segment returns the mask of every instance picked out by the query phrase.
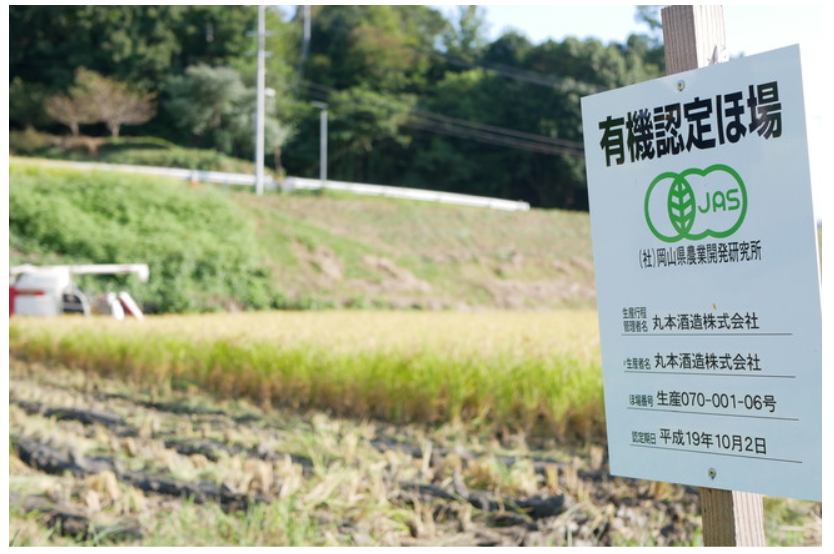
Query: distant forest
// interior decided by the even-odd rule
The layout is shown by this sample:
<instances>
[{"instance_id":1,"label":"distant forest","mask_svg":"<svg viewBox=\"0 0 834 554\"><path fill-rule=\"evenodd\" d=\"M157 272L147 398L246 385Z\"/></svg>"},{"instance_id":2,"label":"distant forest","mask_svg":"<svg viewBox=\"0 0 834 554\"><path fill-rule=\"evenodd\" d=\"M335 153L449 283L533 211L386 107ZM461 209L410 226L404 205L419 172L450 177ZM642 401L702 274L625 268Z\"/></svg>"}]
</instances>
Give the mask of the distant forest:
<instances>
[{"instance_id":1,"label":"distant forest","mask_svg":"<svg viewBox=\"0 0 834 554\"><path fill-rule=\"evenodd\" d=\"M405 186L523 200L539 207L587 210L579 98L586 95L658 77L663 74L663 52L653 7L635 6L635 17L646 24L646 33L631 35L624 44L571 38L534 44L520 31L509 31L489 41L484 8L462 5L451 17L428 6L296 6L267 10L267 165L280 174L318 177L320 102L328 105L329 179ZM257 12L256 6L10 6L10 127L64 135L156 137L185 147L210 149L245 159L253 158ZM103 108L105 98L118 98L109 115L93 114L93 107Z\"/></svg>"}]
</instances>

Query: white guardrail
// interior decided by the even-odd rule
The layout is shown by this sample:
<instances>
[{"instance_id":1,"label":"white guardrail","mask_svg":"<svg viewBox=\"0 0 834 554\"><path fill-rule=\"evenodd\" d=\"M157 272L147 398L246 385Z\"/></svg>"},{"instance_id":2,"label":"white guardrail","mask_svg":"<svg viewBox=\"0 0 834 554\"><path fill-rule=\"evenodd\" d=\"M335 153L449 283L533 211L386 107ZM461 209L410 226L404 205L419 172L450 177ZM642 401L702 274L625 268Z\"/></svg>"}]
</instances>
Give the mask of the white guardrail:
<instances>
[{"instance_id":1,"label":"white guardrail","mask_svg":"<svg viewBox=\"0 0 834 554\"><path fill-rule=\"evenodd\" d=\"M425 201L512 211L529 211L531 206L527 202L419 189L337 181L291 177L286 177L282 184L267 176L264 185L267 190L310 190L327 189L351 192L355 194ZM52 165L91 170L101 170L160 175L192 181L232 185L255 186L255 175L221 172L149 166L78 162L55 161L51 160L45 163Z\"/></svg>"},{"instance_id":2,"label":"white guardrail","mask_svg":"<svg viewBox=\"0 0 834 554\"><path fill-rule=\"evenodd\" d=\"M328 180L323 184L321 180L293 177L286 177L283 185L289 190L303 189L314 190L323 188L350 192L356 194L435 202L449 204L470 206L513 211L530 211L530 206L527 202L506 200L502 199L420 189L345 182Z\"/></svg>"}]
</instances>

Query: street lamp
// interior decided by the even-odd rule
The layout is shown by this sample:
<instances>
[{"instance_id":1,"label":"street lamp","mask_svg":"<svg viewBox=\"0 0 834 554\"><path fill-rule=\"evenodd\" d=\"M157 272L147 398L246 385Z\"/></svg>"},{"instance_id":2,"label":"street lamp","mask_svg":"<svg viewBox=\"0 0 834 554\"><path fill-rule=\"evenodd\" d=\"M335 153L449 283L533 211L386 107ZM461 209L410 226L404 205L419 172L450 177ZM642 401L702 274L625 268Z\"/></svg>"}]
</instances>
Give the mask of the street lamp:
<instances>
[{"instance_id":1,"label":"street lamp","mask_svg":"<svg viewBox=\"0 0 834 554\"><path fill-rule=\"evenodd\" d=\"M322 188L326 186L327 178L327 116L328 104L323 102L313 101L309 103L314 107L321 109L320 116L320 178Z\"/></svg>"}]
</instances>

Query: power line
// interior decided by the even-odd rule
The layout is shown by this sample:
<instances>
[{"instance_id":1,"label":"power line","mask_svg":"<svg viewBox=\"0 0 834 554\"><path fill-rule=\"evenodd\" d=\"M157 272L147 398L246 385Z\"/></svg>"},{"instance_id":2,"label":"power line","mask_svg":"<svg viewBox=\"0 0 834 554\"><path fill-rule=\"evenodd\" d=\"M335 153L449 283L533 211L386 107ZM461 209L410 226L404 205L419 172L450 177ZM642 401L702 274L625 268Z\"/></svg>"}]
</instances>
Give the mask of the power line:
<instances>
[{"instance_id":1,"label":"power line","mask_svg":"<svg viewBox=\"0 0 834 554\"><path fill-rule=\"evenodd\" d=\"M583 149L583 144L577 141L573 141L549 137L502 127L493 126L433 113L417 109L412 109L411 113L418 116L430 119L435 119L445 123L448 123L495 133L504 134L522 139L575 149L581 154Z\"/></svg>"},{"instance_id":2,"label":"power line","mask_svg":"<svg viewBox=\"0 0 834 554\"><path fill-rule=\"evenodd\" d=\"M463 67L484 69L498 74L503 77L536 85L551 88L555 88L567 83L579 86L591 93L603 92L610 89L608 87L546 74L509 65L478 59L471 61L464 60L438 51L426 51L415 47L407 46L409 48L423 54L441 58L454 65Z\"/></svg>"},{"instance_id":3,"label":"power line","mask_svg":"<svg viewBox=\"0 0 834 554\"><path fill-rule=\"evenodd\" d=\"M404 123L404 126L430 132L474 140L480 142L521 150L552 155L558 155L562 154L578 156L582 156L581 152L536 143L517 140L502 135L486 133L464 128L441 124L435 124L417 119L413 119Z\"/></svg>"},{"instance_id":4,"label":"power line","mask_svg":"<svg viewBox=\"0 0 834 554\"><path fill-rule=\"evenodd\" d=\"M560 155L583 156L583 146L580 142L554 138L503 127L494 126L452 117L423 110L413 108L409 110L410 117L403 125L414 129L468 139L515 149L552 155ZM304 81L306 87L317 95L326 95L341 92L321 84ZM393 109L392 102L384 102L376 100L374 104Z\"/></svg>"}]
</instances>

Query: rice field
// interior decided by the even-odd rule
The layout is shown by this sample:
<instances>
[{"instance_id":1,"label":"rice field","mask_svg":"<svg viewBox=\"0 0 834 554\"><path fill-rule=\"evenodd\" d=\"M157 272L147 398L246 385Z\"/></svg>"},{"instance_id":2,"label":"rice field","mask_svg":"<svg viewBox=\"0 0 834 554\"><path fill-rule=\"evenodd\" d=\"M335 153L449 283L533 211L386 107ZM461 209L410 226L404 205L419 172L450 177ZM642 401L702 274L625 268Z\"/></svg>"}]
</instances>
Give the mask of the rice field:
<instances>
[{"instance_id":1,"label":"rice field","mask_svg":"<svg viewBox=\"0 0 834 554\"><path fill-rule=\"evenodd\" d=\"M443 546L701 545L697 492L685 486L611 477L604 453L602 388L596 315L591 309L556 312L288 312L149 317L144 322L80 317L10 319L10 545L260 545ZM822 503L765 498L768 545L821 545Z\"/></svg>"},{"instance_id":2,"label":"rice field","mask_svg":"<svg viewBox=\"0 0 834 554\"><path fill-rule=\"evenodd\" d=\"M27 362L11 357L9 381L9 544L15 546L242 546L463 546L676 545L697 544L699 520L695 493L681 486L608 478L601 445L535 445L523 434L505 430L476 432L466 424L396 424L359 418L339 418L318 410L263 408L239 398L221 400L194 388L177 391L148 390L115 377L70 369L54 363Z\"/></svg>"},{"instance_id":3,"label":"rice field","mask_svg":"<svg viewBox=\"0 0 834 554\"><path fill-rule=\"evenodd\" d=\"M31 360L57 363L122 378L148 386L180 390L197 387L227 398L245 397L263 405L307 409L323 409L335 414L407 422L435 423L462 422L481 428L501 427L565 440L599 438L605 433L596 311L590 310L564 310L549 312L276 312L148 317L145 321L117 321L104 318L69 317L42 319L12 317L10 321L10 353Z\"/></svg>"}]
</instances>

